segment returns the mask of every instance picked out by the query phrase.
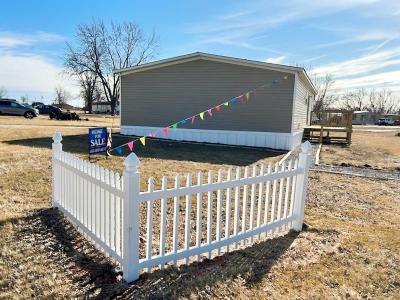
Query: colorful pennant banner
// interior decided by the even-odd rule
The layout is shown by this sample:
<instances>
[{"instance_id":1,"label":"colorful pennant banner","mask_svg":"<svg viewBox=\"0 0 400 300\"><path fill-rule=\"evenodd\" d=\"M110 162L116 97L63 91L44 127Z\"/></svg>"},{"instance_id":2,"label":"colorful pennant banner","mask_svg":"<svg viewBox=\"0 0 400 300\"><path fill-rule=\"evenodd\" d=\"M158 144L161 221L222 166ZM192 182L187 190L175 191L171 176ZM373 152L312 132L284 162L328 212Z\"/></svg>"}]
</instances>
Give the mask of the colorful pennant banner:
<instances>
[{"instance_id":1,"label":"colorful pennant banner","mask_svg":"<svg viewBox=\"0 0 400 300\"><path fill-rule=\"evenodd\" d=\"M186 124L190 120L192 125L196 120L197 116L199 116L201 120L204 120L204 115L206 111L211 118L213 115L212 110L220 112L222 106L226 106L235 105L239 101L241 103L245 103L245 100L248 101L253 97L257 97L257 92L258 90L276 86L279 82L279 80L273 80L271 83L267 83L247 92L240 95L227 101L225 101L219 104L204 111L184 119L164 128L160 129L165 137L168 137L169 129L176 129L178 126L178 124ZM109 152L115 150L120 156L122 153L122 147L127 146L131 152L133 151L134 143L139 140L144 147L146 142L146 137L146 135L126 143L118 146L109 150ZM150 137L156 137L158 132L152 131L147 136ZM284 75L283 79L286 80L290 77ZM110 146L111 149L111 143Z\"/></svg>"}]
</instances>

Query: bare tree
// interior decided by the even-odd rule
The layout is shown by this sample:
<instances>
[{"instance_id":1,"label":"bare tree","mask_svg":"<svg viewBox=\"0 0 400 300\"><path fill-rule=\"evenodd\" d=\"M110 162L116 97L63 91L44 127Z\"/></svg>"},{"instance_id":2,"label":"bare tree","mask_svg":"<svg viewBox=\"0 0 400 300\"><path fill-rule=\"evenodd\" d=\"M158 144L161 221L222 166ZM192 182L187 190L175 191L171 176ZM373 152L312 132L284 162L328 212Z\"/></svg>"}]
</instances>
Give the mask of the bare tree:
<instances>
[{"instance_id":1,"label":"bare tree","mask_svg":"<svg viewBox=\"0 0 400 300\"><path fill-rule=\"evenodd\" d=\"M86 72L90 72L96 75L101 83L107 100L111 102L112 113L114 113L115 106L119 95L120 78L112 71L116 69L125 68L139 65L148 61L153 58L157 47L157 39L156 34L146 35L138 25L132 22L116 23L111 22L107 27L102 20L94 21L90 24L82 24L78 26L76 37L76 45L67 44L67 52L65 58L65 66L68 71L73 74L80 74Z\"/></svg>"},{"instance_id":2,"label":"bare tree","mask_svg":"<svg viewBox=\"0 0 400 300\"><path fill-rule=\"evenodd\" d=\"M7 90L5 89L6 88L1 86L0 89L0 99L4 98L7 94Z\"/></svg>"},{"instance_id":3,"label":"bare tree","mask_svg":"<svg viewBox=\"0 0 400 300\"><path fill-rule=\"evenodd\" d=\"M358 111L365 110L366 108L366 98L367 94L366 90L361 88L354 91L351 91L344 94L341 99L342 101L342 105L344 109Z\"/></svg>"},{"instance_id":4,"label":"bare tree","mask_svg":"<svg viewBox=\"0 0 400 300\"><path fill-rule=\"evenodd\" d=\"M317 94L314 103L313 107L313 111L317 112L318 113L330 107L336 102L338 101L338 96L331 93L331 89L334 82L333 78L330 74L326 74L325 77L316 77L312 79L314 85L317 91Z\"/></svg>"},{"instance_id":5,"label":"bare tree","mask_svg":"<svg viewBox=\"0 0 400 300\"><path fill-rule=\"evenodd\" d=\"M376 114L381 114L396 113L400 108L400 104L398 100L393 95L391 89L382 88L384 89L378 90L372 89L369 94L368 100L368 104L367 109L372 112Z\"/></svg>"},{"instance_id":6,"label":"bare tree","mask_svg":"<svg viewBox=\"0 0 400 300\"><path fill-rule=\"evenodd\" d=\"M54 103L60 106L61 106L68 103L71 99L72 97L70 93L66 90L60 86L55 88L55 96Z\"/></svg>"},{"instance_id":7,"label":"bare tree","mask_svg":"<svg viewBox=\"0 0 400 300\"><path fill-rule=\"evenodd\" d=\"M83 97L84 101L84 110L89 111L90 114L92 111L92 105L95 100L96 95L97 79L97 75L91 72L83 72L79 74L78 73L79 82L81 89L81 96Z\"/></svg>"},{"instance_id":8,"label":"bare tree","mask_svg":"<svg viewBox=\"0 0 400 300\"><path fill-rule=\"evenodd\" d=\"M28 96L22 96L21 95L20 100L22 103L27 103L28 101Z\"/></svg>"}]
</instances>

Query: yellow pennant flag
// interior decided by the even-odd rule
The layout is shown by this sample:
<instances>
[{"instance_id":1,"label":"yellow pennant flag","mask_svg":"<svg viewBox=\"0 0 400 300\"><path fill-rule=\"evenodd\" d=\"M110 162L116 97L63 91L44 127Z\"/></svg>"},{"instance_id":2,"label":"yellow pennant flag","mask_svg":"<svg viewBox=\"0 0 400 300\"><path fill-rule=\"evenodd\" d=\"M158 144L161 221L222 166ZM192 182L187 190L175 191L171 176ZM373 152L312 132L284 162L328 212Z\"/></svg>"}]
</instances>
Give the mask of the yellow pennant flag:
<instances>
[{"instance_id":1,"label":"yellow pennant flag","mask_svg":"<svg viewBox=\"0 0 400 300\"><path fill-rule=\"evenodd\" d=\"M248 91L246 94L246 99L249 100L250 98L250 93Z\"/></svg>"},{"instance_id":2,"label":"yellow pennant flag","mask_svg":"<svg viewBox=\"0 0 400 300\"><path fill-rule=\"evenodd\" d=\"M140 141L144 147L145 145L145 137L144 136L140 138Z\"/></svg>"},{"instance_id":3,"label":"yellow pennant flag","mask_svg":"<svg viewBox=\"0 0 400 300\"><path fill-rule=\"evenodd\" d=\"M287 80L288 78L288 76L284 76L284 79Z\"/></svg>"},{"instance_id":4,"label":"yellow pennant flag","mask_svg":"<svg viewBox=\"0 0 400 300\"><path fill-rule=\"evenodd\" d=\"M204 112L202 112L199 114L201 119L204 120Z\"/></svg>"},{"instance_id":5,"label":"yellow pennant flag","mask_svg":"<svg viewBox=\"0 0 400 300\"><path fill-rule=\"evenodd\" d=\"M229 102L225 102L224 105L227 106L229 105Z\"/></svg>"}]
</instances>

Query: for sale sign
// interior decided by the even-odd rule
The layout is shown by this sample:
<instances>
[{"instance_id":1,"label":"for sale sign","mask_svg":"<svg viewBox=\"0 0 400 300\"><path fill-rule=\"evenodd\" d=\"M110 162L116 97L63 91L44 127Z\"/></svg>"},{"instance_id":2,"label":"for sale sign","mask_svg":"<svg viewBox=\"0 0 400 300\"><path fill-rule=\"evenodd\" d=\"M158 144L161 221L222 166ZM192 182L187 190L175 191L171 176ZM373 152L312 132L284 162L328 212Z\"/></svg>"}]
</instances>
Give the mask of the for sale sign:
<instances>
[{"instance_id":1,"label":"for sale sign","mask_svg":"<svg viewBox=\"0 0 400 300\"><path fill-rule=\"evenodd\" d=\"M101 128L89 128L89 155L93 154L102 153L106 152L107 148L107 129L108 128L105 127Z\"/></svg>"}]
</instances>

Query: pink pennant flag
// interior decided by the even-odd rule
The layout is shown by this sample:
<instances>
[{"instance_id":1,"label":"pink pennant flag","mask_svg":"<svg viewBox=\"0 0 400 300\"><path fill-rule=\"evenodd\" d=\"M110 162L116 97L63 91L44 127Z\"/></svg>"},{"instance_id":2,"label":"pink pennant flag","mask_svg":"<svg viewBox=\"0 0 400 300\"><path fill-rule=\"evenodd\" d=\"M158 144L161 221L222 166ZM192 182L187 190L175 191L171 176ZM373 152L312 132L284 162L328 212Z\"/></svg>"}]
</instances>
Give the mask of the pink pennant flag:
<instances>
[{"instance_id":1,"label":"pink pennant flag","mask_svg":"<svg viewBox=\"0 0 400 300\"><path fill-rule=\"evenodd\" d=\"M166 127L164 129L163 127L163 132L166 138L168 135L168 133L169 129L170 128Z\"/></svg>"},{"instance_id":2,"label":"pink pennant flag","mask_svg":"<svg viewBox=\"0 0 400 300\"><path fill-rule=\"evenodd\" d=\"M129 151L133 151L133 141L132 141L127 144L129 149L131 150Z\"/></svg>"},{"instance_id":3,"label":"pink pennant flag","mask_svg":"<svg viewBox=\"0 0 400 300\"><path fill-rule=\"evenodd\" d=\"M207 111L210 116L212 116L212 109L208 109Z\"/></svg>"},{"instance_id":4,"label":"pink pennant flag","mask_svg":"<svg viewBox=\"0 0 400 300\"><path fill-rule=\"evenodd\" d=\"M242 104L244 101L244 97L245 96L241 95L237 97Z\"/></svg>"},{"instance_id":5,"label":"pink pennant flag","mask_svg":"<svg viewBox=\"0 0 400 300\"><path fill-rule=\"evenodd\" d=\"M191 117L191 123L193 124L196 118L196 115L195 115Z\"/></svg>"},{"instance_id":6,"label":"pink pennant flag","mask_svg":"<svg viewBox=\"0 0 400 300\"><path fill-rule=\"evenodd\" d=\"M156 135L156 133L154 132L150 132L149 135L151 137L155 137Z\"/></svg>"},{"instance_id":7,"label":"pink pennant flag","mask_svg":"<svg viewBox=\"0 0 400 300\"><path fill-rule=\"evenodd\" d=\"M219 112L221 109L221 105L217 105L216 107L215 105L215 109Z\"/></svg>"}]
</instances>

